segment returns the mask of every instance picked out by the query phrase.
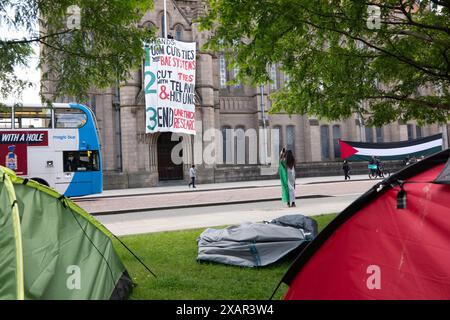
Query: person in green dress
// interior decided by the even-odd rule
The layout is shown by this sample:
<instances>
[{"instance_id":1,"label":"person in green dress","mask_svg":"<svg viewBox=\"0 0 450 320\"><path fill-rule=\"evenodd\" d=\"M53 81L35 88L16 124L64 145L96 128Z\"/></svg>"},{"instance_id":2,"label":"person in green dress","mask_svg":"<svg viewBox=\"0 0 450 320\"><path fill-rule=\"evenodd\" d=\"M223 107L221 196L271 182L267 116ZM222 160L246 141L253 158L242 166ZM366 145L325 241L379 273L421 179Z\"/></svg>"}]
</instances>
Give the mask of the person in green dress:
<instances>
[{"instance_id":1,"label":"person in green dress","mask_svg":"<svg viewBox=\"0 0 450 320\"><path fill-rule=\"evenodd\" d=\"M289 207L290 206L289 199L289 194L288 181L286 163L286 150L287 149L283 148L280 155L279 170L279 175L281 184L282 194L282 203L287 203Z\"/></svg>"},{"instance_id":2,"label":"person in green dress","mask_svg":"<svg viewBox=\"0 0 450 320\"><path fill-rule=\"evenodd\" d=\"M287 150L286 155L286 166L287 172L288 192L289 198L288 202L288 206L292 207L296 207L295 201L296 201L295 191L296 183L295 163L296 161L294 156L292 150Z\"/></svg>"}]
</instances>

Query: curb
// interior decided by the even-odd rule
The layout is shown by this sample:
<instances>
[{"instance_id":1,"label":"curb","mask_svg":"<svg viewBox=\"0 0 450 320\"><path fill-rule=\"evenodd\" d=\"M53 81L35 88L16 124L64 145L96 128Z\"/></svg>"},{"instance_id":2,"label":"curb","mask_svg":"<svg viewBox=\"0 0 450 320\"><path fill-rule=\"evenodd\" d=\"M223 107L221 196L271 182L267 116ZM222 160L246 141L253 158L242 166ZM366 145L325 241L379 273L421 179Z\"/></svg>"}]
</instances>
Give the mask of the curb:
<instances>
[{"instance_id":1,"label":"curb","mask_svg":"<svg viewBox=\"0 0 450 320\"><path fill-rule=\"evenodd\" d=\"M86 201L98 199L113 198L127 197L148 196L155 195L174 194L183 193L196 192L219 191L229 190L242 189L249 189L269 187L275 187L279 185L267 185L265 186L259 186L237 187L219 188L215 189L193 190L193 189L174 191L165 191L149 193L126 194L106 195L95 196L83 197L74 197L70 200L78 201L83 202L81 201Z\"/></svg>"},{"instance_id":2,"label":"curb","mask_svg":"<svg viewBox=\"0 0 450 320\"><path fill-rule=\"evenodd\" d=\"M155 211L162 210L179 209L199 207L203 207L225 205L229 205L250 203L259 202L268 202L273 201L280 200L280 196L275 198L270 198L250 200L239 200L226 202L214 203L201 203L186 205L180 205L160 207L144 208L139 208L122 210L108 211L102 211L90 213L93 216L97 216L110 215L131 213L138 212ZM326 198L335 197L330 195L308 195L304 196L297 196L296 199Z\"/></svg>"}]
</instances>

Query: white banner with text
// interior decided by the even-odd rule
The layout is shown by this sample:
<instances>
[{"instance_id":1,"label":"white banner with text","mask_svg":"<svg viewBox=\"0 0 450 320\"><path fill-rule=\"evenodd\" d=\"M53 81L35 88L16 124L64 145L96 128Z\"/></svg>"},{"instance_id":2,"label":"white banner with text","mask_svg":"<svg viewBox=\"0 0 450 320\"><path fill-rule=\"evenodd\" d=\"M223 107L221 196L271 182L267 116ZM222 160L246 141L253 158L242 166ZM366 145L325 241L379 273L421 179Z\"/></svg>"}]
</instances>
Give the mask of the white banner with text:
<instances>
[{"instance_id":1,"label":"white banner with text","mask_svg":"<svg viewBox=\"0 0 450 320\"><path fill-rule=\"evenodd\" d=\"M146 110L146 133L165 132L175 132L180 133L195 134L195 102L194 104L195 90L196 50L196 42L189 43L183 42L172 39L167 39L167 44L165 39L161 38L145 48L146 52L144 71L144 87Z\"/></svg>"}]
</instances>

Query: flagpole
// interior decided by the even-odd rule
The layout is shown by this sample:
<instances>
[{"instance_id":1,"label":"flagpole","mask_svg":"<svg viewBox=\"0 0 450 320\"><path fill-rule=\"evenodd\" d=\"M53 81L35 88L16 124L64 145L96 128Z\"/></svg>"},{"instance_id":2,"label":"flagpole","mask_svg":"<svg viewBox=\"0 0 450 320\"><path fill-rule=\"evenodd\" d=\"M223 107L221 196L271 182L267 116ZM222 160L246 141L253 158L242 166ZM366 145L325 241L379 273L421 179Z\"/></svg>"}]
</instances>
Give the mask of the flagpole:
<instances>
[{"instance_id":1,"label":"flagpole","mask_svg":"<svg viewBox=\"0 0 450 320\"><path fill-rule=\"evenodd\" d=\"M167 7L166 0L164 0L164 34L165 42L167 45Z\"/></svg>"}]
</instances>

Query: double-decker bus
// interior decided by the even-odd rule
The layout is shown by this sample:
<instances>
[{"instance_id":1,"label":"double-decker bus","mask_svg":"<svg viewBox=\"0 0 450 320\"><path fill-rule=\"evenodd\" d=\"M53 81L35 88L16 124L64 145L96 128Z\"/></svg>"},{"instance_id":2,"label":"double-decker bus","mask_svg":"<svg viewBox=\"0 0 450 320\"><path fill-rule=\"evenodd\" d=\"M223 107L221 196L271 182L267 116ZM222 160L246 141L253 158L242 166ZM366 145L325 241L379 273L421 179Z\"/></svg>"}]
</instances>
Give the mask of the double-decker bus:
<instances>
[{"instance_id":1,"label":"double-decker bus","mask_svg":"<svg viewBox=\"0 0 450 320\"><path fill-rule=\"evenodd\" d=\"M17 175L28 178L52 187L62 194L70 197L101 193L103 188L102 167L99 137L95 117L91 109L86 106L75 103L54 103L51 108L46 105L0 105L0 165L15 171Z\"/></svg>"}]
</instances>

